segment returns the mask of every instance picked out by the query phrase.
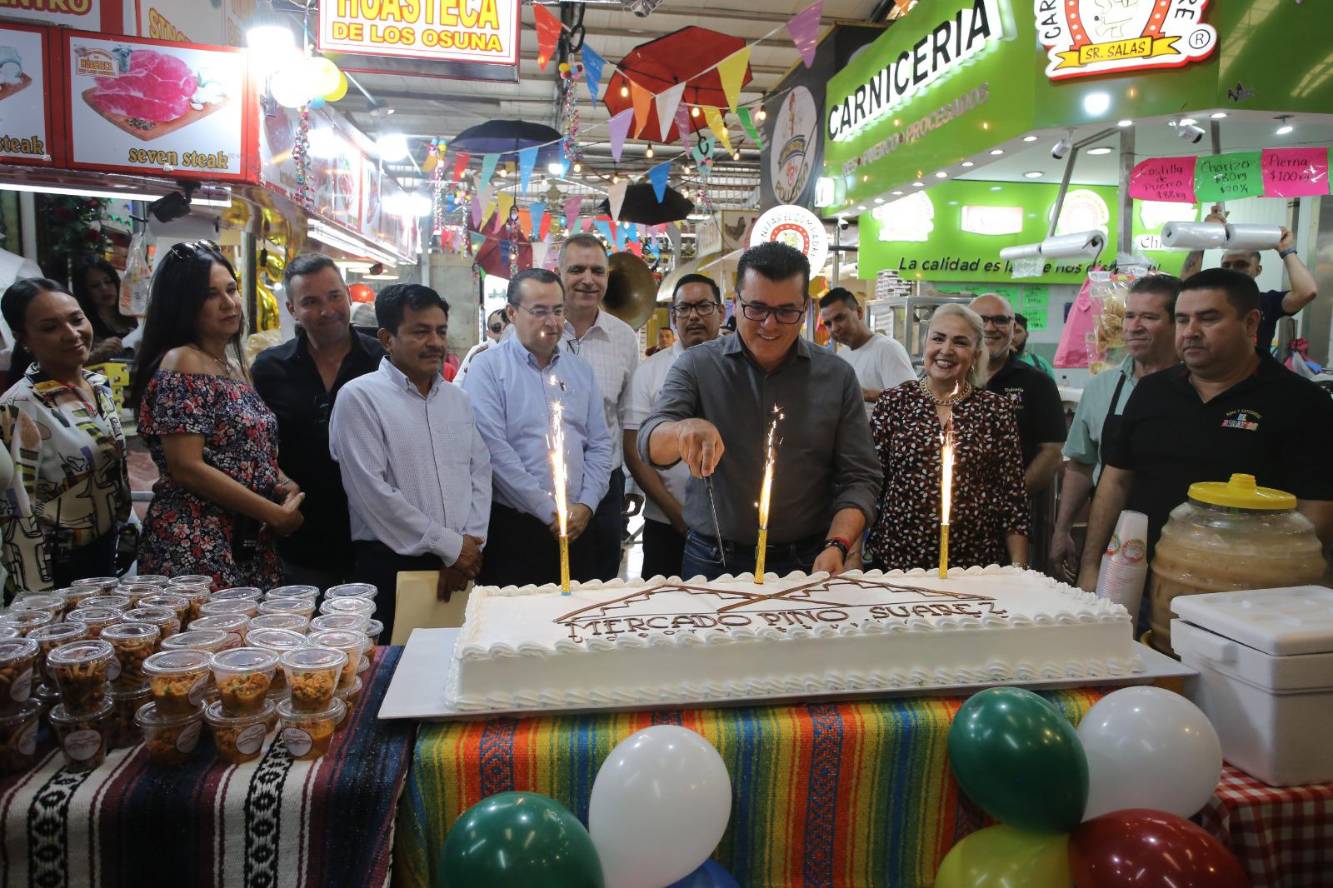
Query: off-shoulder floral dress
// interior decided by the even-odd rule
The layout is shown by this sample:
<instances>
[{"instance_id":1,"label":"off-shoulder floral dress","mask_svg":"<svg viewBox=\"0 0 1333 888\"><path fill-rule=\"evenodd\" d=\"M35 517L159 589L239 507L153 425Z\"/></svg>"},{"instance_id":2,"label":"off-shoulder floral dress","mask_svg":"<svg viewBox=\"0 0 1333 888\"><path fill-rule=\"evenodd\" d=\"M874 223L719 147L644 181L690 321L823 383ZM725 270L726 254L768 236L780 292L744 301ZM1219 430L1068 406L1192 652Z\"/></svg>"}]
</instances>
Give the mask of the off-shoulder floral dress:
<instances>
[{"instance_id":1,"label":"off-shoulder floral dress","mask_svg":"<svg viewBox=\"0 0 1333 888\"><path fill-rule=\"evenodd\" d=\"M197 434L204 438L203 461L261 496L273 498L278 479L278 424L274 414L249 384L221 376L183 373L159 369L147 386L139 411L139 430L161 475L148 511L139 552L139 572L166 575L202 574L214 577L215 589L236 586L274 587L283 580L270 528L250 518L230 511L179 486L169 473L161 438L173 434Z\"/></svg>"}]
</instances>

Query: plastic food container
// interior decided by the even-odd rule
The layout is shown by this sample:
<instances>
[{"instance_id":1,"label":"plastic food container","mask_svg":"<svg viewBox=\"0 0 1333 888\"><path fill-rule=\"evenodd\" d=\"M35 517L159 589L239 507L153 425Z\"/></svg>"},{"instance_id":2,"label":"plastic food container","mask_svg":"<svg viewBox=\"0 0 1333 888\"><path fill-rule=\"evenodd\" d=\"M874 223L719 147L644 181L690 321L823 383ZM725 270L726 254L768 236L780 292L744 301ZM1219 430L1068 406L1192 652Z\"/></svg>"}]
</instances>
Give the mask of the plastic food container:
<instances>
[{"instance_id":1,"label":"plastic food container","mask_svg":"<svg viewBox=\"0 0 1333 888\"><path fill-rule=\"evenodd\" d=\"M0 715L0 773L17 773L31 768L36 763L38 743L38 725L41 713L41 704L30 699L8 714Z\"/></svg>"},{"instance_id":2,"label":"plastic food container","mask_svg":"<svg viewBox=\"0 0 1333 888\"><path fill-rule=\"evenodd\" d=\"M206 603L202 605L199 610L201 616L239 614L249 618L253 617L258 614L259 601L252 599L244 598L220 599L215 595Z\"/></svg>"},{"instance_id":3,"label":"plastic food container","mask_svg":"<svg viewBox=\"0 0 1333 888\"><path fill-rule=\"evenodd\" d=\"M39 648L35 668L35 676L43 682L53 683L46 670L46 656L53 650L61 645L85 639L87 635L87 627L78 622L63 622L51 624L34 630L27 637L37 643Z\"/></svg>"},{"instance_id":4,"label":"plastic food container","mask_svg":"<svg viewBox=\"0 0 1333 888\"><path fill-rule=\"evenodd\" d=\"M151 701L151 690L146 684L142 687L130 689L118 689L113 686L110 695L113 705L113 719L109 742L109 749L131 747L143 742L143 736L135 719L137 711Z\"/></svg>"},{"instance_id":5,"label":"plastic food container","mask_svg":"<svg viewBox=\"0 0 1333 888\"><path fill-rule=\"evenodd\" d=\"M313 713L300 712L293 709L290 702L286 700L277 703L278 713L282 726L281 735L290 757L297 760L309 760L321 758L327 753L333 733L346 714L346 705L340 700L334 699L324 711Z\"/></svg>"},{"instance_id":6,"label":"plastic food container","mask_svg":"<svg viewBox=\"0 0 1333 888\"><path fill-rule=\"evenodd\" d=\"M343 687L349 687L354 683L360 664L362 654L367 646L367 639L363 633L344 630L324 630L308 636L310 644L342 651L348 658L344 665L340 676L339 685Z\"/></svg>"},{"instance_id":7,"label":"plastic food container","mask_svg":"<svg viewBox=\"0 0 1333 888\"><path fill-rule=\"evenodd\" d=\"M368 658L373 659L377 652L384 627L382 622L378 620L372 620L367 628L366 633L370 646L367 651Z\"/></svg>"},{"instance_id":8,"label":"plastic food container","mask_svg":"<svg viewBox=\"0 0 1333 888\"><path fill-rule=\"evenodd\" d=\"M121 594L102 594L85 599L80 606L88 608L106 608L121 612L131 608L131 597Z\"/></svg>"},{"instance_id":9,"label":"plastic food container","mask_svg":"<svg viewBox=\"0 0 1333 888\"><path fill-rule=\"evenodd\" d=\"M122 621L123 612L116 609L96 607L86 607L82 606L71 611L67 615L66 620L80 622L86 626L89 638L97 638L105 627Z\"/></svg>"},{"instance_id":10,"label":"plastic food container","mask_svg":"<svg viewBox=\"0 0 1333 888\"><path fill-rule=\"evenodd\" d=\"M231 717L222 712L221 701L206 706L204 716L212 732L219 757L228 764L243 764L259 757L266 737L276 716L275 704L266 702L260 712L250 715Z\"/></svg>"},{"instance_id":11,"label":"plastic food container","mask_svg":"<svg viewBox=\"0 0 1333 888\"><path fill-rule=\"evenodd\" d=\"M222 615L202 616L191 623L191 629L197 631L221 631L229 634L225 650L243 645L250 626L250 620L239 613L230 615Z\"/></svg>"},{"instance_id":12,"label":"plastic food container","mask_svg":"<svg viewBox=\"0 0 1333 888\"><path fill-rule=\"evenodd\" d=\"M271 651L280 657L288 651L308 646L307 636L293 631L278 629L252 629L247 637L247 645ZM285 692L286 685L284 672L279 669L274 678L274 691Z\"/></svg>"},{"instance_id":13,"label":"plastic food container","mask_svg":"<svg viewBox=\"0 0 1333 888\"><path fill-rule=\"evenodd\" d=\"M1267 784L1278 786L1333 782L1333 748L1328 739L1333 730L1333 590L1319 585L1204 594L1177 598L1172 604L1179 618L1172 622L1173 643L1183 662L1199 671L1199 676L1186 682L1186 694L1204 711L1218 732L1225 760Z\"/></svg>"},{"instance_id":14,"label":"plastic food container","mask_svg":"<svg viewBox=\"0 0 1333 888\"><path fill-rule=\"evenodd\" d=\"M339 688L335 690L335 697L343 701L347 706L349 711L359 696L363 688L363 683L361 678L358 676L353 685L347 688Z\"/></svg>"},{"instance_id":15,"label":"plastic food container","mask_svg":"<svg viewBox=\"0 0 1333 888\"><path fill-rule=\"evenodd\" d=\"M23 637L23 634L15 627L11 625L4 625L0 627L0 640L8 640Z\"/></svg>"},{"instance_id":16,"label":"plastic food container","mask_svg":"<svg viewBox=\"0 0 1333 888\"><path fill-rule=\"evenodd\" d=\"M278 656L272 652L264 649L251 647L241 647L215 654L212 659L212 669L216 685L219 690L223 712L229 716L252 715L262 711L278 664Z\"/></svg>"},{"instance_id":17,"label":"plastic food container","mask_svg":"<svg viewBox=\"0 0 1333 888\"><path fill-rule=\"evenodd\" d=\"M213 593L211 597L212 601L234 600L238 599L258 601L264 597L263 591L257 587L231 587Z\"/></svg>"},{"instance_id":18,"label":"plastic food container","mask_svg":"<svg viewBox=\"0 0 1333 888\"><path fill-rule=\"evenodd\" d=\"M336 630L344 630L366 632L371 622L370 618L355 614L333 614L314 617L310 622L311 631Z\"/></svg>"},{"instance_id":19,"label":"plastic food container","mask_svg":"<svg viewBox=\"0 0 1333 888\"><path fill-rule=\"evenodd\" d=\"M348 657L344 651L325 647L307 647L286 652L282 655L281 662L290 694L290 708L295 712L313 713L326 711L333 699Z\"/></svg>"},{"instance_id":20,"label":"plastic food container","mask_svg":"<svg viewBox=\"0 0 1333 888\"><path fill-rule=\"evenodd\" d=\"M325 600L350 597L358 597L374 600L378 590L374 585L363 583L350 583L330 587L325 593Z\"/></svg>"},{"instance_id":21,"label":"plastic food container","mask_svg":"<svg viewBox=\"0 0 1333 888\"><path fill-rule=\"evenodd\" d=\"M364 616L368 618L373 618L376 609L374 600L356 597L342 598L326 599L320 606L320 614L328 614L349 613Z\"/></svg>"},{"instance_id":22,"label":"plastic food container","mask_svg":"<svg viewBox=\"0 0 1333 888\"><path fill-rule=\"evenodd\" d=\"M183 624L182 628L188 627L201 616L200 609L212 599L207 586L174 586L169 588L171 593L185 597L189 604L186 620Z\"/></svg>"},{"instance_id":23,"label":"plastic food container","mask_svg":"<svg viewBox=\"0 0 1333 888\"><path fill-rule=\"evenodd\" d=\"M144 598L161 593L161 587L152 584L138 583L124 583L116 589L115 594L129 598L129 608L137 607Z\"/></svg>"},{"instance_id":24,"label":"plastic food container","mask_svg":"<svg viewBox=\"0 0 1333 888\"><path fill-rule=\"evenodd\" d=\"M0 626L10 626L16 629L21 634L25 635L34 629L53 623L55 618L51 614L44 611L8 611L0 614Z\"/></svg>"},{"instance_id":25,"label":"plastic food container","mask_svg":"<svg viewBox=\"0 0 1333 888\"><path fill-rule=\"evenodd\" d=\"M103 630L101 640L109 643L115 651L119 666L119 674L112 683L119 689L142 689L146 683L146 677L143 671L143 662L150 656L157 652L160 636L158 627L149 623L127 622L110 626Z\"/></svg>"},{"instance_id":26,"label":"plastic food container","mask_svg":"<svg viewBox=\"0 0 1333 888\"><path fill-rule=\"evenodd\" d=\"M85 713L76 715L69 710L66 703L57 704L49 713L49 720L63 754L68 770L87 771L95 769L105 760L112 728L114 707L110 698L104 697Z\"/></svg>"},{"instance_id":27,"label":"plastic food container","mask_svg":"<svg viewBox=\"0 0 1333 888\"><path fill-rule=\"evenodd\" d=\"M124 621L143 623L154 625L159 630L159 640L164 640L177 634L181 628L181 624L174 610L162 607L143 606L130 609L124 612Z\"/></svg>"},{"instance_id":28,"label":"plastic food container","mask_svg":"<svg viewBox=\"0 0 1333 888\"><path fill-rule=\"evenodd\" d=\"M183 626L189 620L191 608L190 598L184 595L163 592L158 593L141 598L138 603L138 607L155 607L166 608L174 612L178 620Z\"/></svg>"},{"instance_id":29,"label":"plastic food container","mask_svg":"<svg viewBox=\"0 0 1333 888\"><path fill-rule=\"evenodd\" d=\"M249 621L250 628L257 629L275 629L291 631L304 635L309 629L310 620L298 614L260 614Z\"/></svg>"},{"instance_id":30,"label":"plastic food container","mask_svg":"<svg viewBox=\"0 0 1333 888\"><path fill-rule=\"evenodd\" d=\"M311 585L285 585L268 590L265 600L274 600L288 598L306 598L317 599L319 595L318 587Z\"/></svg>"},{"instance_id":31,"label":"plastic food container","mask_svg":"<svg viewBox=\"0 0 1333 888\"><path fill-rule=\"evenodd\" d=\"M106 698L107 684L118 676L119 664L112 644L99 640L84 640L65 644L53 649L47 656L45 668L60 692L66 713L72 718L84 718L98 709Z\"/></svg>"},{"instance_id":32,"label":"plastic food container","mask_svg":"<svg viewBox=\"0 0 1333 888\"><path fill-rule=\"evenodd\" d=\"M144 738L149 761L157 765L178 765L187 762L197 750L202 733L204 718L202 711L186 715L172 715L161 712L155 703L150 702L141 707L135 715L135 721Z\"/></svg>"},{"instance_id":33,"label":"plastic food container","mask_svg":"<svg viewBox=\"0 0 1333 888\"><path fill-rule=\"evenodd\" d=\"M202 586L206 590L211 591L213 580L212 576L202 575L184 575L171 578L168 582L168 588L181 587L198 587Z\"/></svg>"},{"instance_id":34,"label":"plastic food container","mask_svg":"<svg viewBox=\"0 0 1333 888\"><path fill-rule=\"evenodd\" d=\"M100 592L108 593L114 590L120 585L121 581L119 577L91 577L74 581L71 585L73 587L91 588Z\"/></svg>"},{"instance_id":35,"label":"plastic food container","mask_svg":"<svg viewBox=\"0 0 1333 888\"><path fill-rule=\"evenodd\" d=\"M64 597L60 595L42 594L29 594L16 597L10 605L11 612L27 611L31 610L49 612L53 619L59 619L67 607Z\"/></svg>"},{"instance_id":36,"label":"plastic food container","mask_svg":"<svg viewBox=\"0 0 1333 888\"><path fill-rule=\"evenodd\" d=\"M314 598L295 597L291 598L281 598L265 600L258 605L259 615L286 614L293 614L301 616L308 620L313 616L316 608L316 603Z\"/></svg>"},{"instance_id":37,"label":"plastic food container","mask_svg":"<svg viewBox=\"0 0 1333 888\"><path fill-rule=\"evenodd\" d=\"M82 602L91 597L101 594L101 589L92 587L71 586L61 589L53 590L52 594L59 594L64 598L67 612L81 605Z\"/></svg>"},{"instance_id":38,"label":"plastic food container","mask_svg":"<svg viewBox=\"0 0 1333 888\"><path fill-rule=\"evenodd\" d=\"M148 678L153 700L157 705L160 712L171 715L184 715L198 711L205 698L209 683L211 664L211 654L197 650L174 650L158 652L144 661L144 670Z\"/></svg>"},{"instance_id":39,"label":"plastic food container","mask_svg":"<svg viewBox=\"0 0 1333 888\"><path fill-rule=\"evenodd\" d=\"M23 638L0 642L0 713L14 713L31 697L35 669L40 649L38 642L28 638Z\"/></svg>"},{"instance_id":40,"label":"plastic food container","mask_svg":"<svg viewBox=\"0 0 1333 888\"><path fill-rule=\"evenodd\" d=\"M166 587L171 579L163 575L137 575L133 577L125 578L130 582L150 584L160 587Z\"/></svg>"},{"instance_id":41,"label":"plastic food container","mask_svg":"<svg viewBox=\"0 0 1333 888\"><path fill-rule=\"evenodd\" d=\"M227 649L228 637L229 633L218 630L192 629L177 634L164 640L161 645L162 650L198 650L211 654Z\"/></svg>"}]
</instances>

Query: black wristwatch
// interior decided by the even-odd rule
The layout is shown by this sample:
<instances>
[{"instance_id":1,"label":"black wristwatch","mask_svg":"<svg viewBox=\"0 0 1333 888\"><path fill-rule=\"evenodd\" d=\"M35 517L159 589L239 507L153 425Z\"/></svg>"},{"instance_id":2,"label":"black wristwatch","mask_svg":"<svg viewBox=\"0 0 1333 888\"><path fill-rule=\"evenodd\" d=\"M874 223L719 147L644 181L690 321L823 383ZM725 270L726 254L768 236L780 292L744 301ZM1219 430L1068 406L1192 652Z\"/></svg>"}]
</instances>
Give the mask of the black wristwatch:
<instances>
[{"instance_id":1,"label":"black wristwatch","mask_svg":"<svg viewBox=\"0 0 1333 888\"><path fill-rule=\"evenodd\" d=\"M845 541L835 537L824 540L821 549L826 549L830 547L835 547L840 551L844 559L848 557L849 548Z\"/></svg>"},{"instance_id":2,"label":"black wristwatch","mask_svg":"<svg viewBox=\"0 0 1333 888\"><path fill-rule=\"evenodd\" d=\"M1285 259L1287 256L1292 255L1297 253L1297 248L1292 247L1283 250L1279 250L1278 253L1280 258Z\"/></svg>"}]
</instances>

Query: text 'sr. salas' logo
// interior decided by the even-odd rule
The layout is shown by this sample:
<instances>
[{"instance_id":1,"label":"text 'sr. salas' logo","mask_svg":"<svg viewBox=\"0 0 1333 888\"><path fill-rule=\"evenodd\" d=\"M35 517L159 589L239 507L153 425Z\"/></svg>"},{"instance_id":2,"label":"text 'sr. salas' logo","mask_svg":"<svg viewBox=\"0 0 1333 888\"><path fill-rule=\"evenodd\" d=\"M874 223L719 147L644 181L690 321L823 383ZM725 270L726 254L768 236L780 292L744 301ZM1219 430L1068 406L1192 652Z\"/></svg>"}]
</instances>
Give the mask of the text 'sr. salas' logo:
<instances>
[{"instance_id":1,"label":"text 'sr. salas' logo","mask_svg":"<svg viewBox=\"0 0 1333 888\"><path fill-rule=\"evenodd\" d=\"M1208 57L1216 49L1217 33L1213 27L1201 21L1209 0L1033 0L1040 43L1048 48L1049 63L1045 72L1050 79L1062 79L1124 71L1179 67Z\"/></svg>"}]
</instances>

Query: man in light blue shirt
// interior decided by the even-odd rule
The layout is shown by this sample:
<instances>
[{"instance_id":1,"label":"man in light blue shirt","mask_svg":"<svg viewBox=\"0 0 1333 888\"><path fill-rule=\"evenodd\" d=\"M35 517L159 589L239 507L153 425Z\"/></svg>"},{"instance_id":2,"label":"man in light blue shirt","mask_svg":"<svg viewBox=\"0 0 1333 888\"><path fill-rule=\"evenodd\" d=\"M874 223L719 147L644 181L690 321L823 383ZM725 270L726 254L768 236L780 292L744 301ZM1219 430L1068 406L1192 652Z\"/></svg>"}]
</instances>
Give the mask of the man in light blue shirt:
<instances>
[{"instance_id":1,"label":"man in light blue shirt","mask_svg":"<svg viewBox=\"0 0 1333 888\"><path fill-rule=\"evenodd\" d=\"M441 371L447 339L447 304L430 288L415 284L396 284L385 288L377 297L378 339L388 353L376 371L348 382L340 392L330 420L330 453L339 465L348 500L356 579L377 586L377 615L391 639L398 571L440 571L437 597L446 601L475 577L480 569L491 501L489 453L464 392L442 380Z\"/></svg>"},{"instance_id":2,"label":"man in light blue shirt","mask_svg":"<svg viewBox=\"0 0 1333 888\"><path fill-rule=\"evenodd\" d=\"M1050 556L1056 576L1074 581L1081 558L1072 538L1072 525L1082 511L1100 474L1104 444L1117 432L1121 415L1138 379L1176 364L1174 308L1182 281L1170 275L1150 275L1135 281L1127 297L1123 329L1127 356L1117 369L1105 371L1092 378L1084 389L1070 427L1062 453L1065 460L1057 515L1051 541Z\"/></svg>"},{"instance_id":3,"label":"man in light blue shirt","mask_svg":"<svg viewBox=\"0 0 1333 888\"><path fill-rule=\"evenodd\" d=\"M596 570L594 542L583 535L610 482L612 449L600 392L590 367L576 356L558 349L564 329L564 290L558 276L544 269L529 269L516 274L509 283L507 312L515 333L476 357L463 384L475 411L478 427L490 451L494 494L490 519L487 556L478 581L485 585L520 585L553 583L559 580L559 530L550 456L551 412L556 401L562 405L571 578L581 581L593 580Z\"/></svg>"}]
</instances>

